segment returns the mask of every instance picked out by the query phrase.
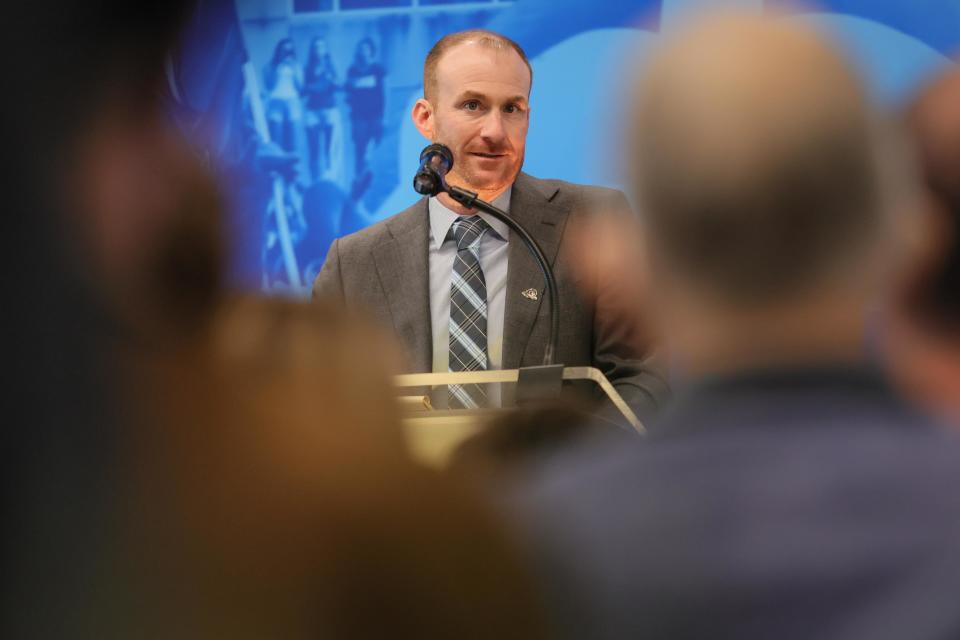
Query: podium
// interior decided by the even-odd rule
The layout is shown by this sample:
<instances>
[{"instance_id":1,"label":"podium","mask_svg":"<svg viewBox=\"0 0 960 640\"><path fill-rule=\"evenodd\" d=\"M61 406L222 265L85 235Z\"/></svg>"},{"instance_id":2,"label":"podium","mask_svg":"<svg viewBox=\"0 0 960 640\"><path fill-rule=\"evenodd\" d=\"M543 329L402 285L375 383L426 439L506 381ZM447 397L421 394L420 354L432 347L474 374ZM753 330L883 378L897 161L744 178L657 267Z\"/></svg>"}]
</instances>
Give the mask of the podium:
<instances>
[{"instance_id":1,"label":"podium","mask_svg":"<svg viewBox=\"0 0 960 640\"><path fill-rule=\"evenodd\" d=\"M457 446L495 420L509 414L514 408L510 406L467 410L454 410L435 408L430 389L444 388L453 384L487 384L512 385L523 384L521 369L507 370L405 374L396 376L394 381L398 391L402 414L402 423L405 439L413 457L421 462L434 467L442 467ZM642 435L646 433L644 426L606 377L595 367L564 367L562 371L562 381L579 381L599 389L629 426Z\"/></svg>"}]
</instances>

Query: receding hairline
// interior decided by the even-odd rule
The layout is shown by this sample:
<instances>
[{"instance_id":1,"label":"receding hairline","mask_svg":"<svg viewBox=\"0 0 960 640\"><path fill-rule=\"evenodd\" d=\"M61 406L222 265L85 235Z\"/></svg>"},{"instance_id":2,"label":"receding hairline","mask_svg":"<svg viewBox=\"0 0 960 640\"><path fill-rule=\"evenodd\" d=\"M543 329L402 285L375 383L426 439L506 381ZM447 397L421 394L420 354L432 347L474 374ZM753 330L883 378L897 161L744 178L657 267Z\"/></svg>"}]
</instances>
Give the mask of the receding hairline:
<instances>
[{"instance_id":1,"label":"receding hairline","mask_svg":"<svg viewBox=\"0 0 960 640\"><path fill-rule=\"evenodd\" d=\"M443 56L455 47L465 44L473 44L499 51L513 51L518 55L527 68L530 76L530 85L532 89L533 72L532 67L522 47L513 40L501 34L492 31L481 29L471 29L445 35L436 42L425 57L423 77L424 97L429 100L435 95L437 80L437 67Z\"/></svg>"}]
</instances>

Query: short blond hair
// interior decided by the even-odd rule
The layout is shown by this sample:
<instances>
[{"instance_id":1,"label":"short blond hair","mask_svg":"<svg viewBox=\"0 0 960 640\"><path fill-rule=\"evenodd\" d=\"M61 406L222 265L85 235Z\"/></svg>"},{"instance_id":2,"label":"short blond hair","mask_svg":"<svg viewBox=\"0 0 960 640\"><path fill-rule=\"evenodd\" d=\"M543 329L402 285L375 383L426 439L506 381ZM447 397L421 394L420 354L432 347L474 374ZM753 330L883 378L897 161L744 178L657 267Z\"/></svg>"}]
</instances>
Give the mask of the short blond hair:
<instances>
[{"instance_id":1,"label":"short blond hair","mask_svg":"<svg viewBox=\"0 0 960 640\"><path fill-rule=\"evenodd\" d=\"M456 46L468 42L502 51L511 50L515 51L527 67L530 73L530 84L532 88L533 72L532 67L524 51L519 44L507 37L492 31L481 29L472 29L445 35L437 41L428 53L425 60L423 84L424 88L424 97L430 100L436 95L437 75L437 66L440 60L447 51Z\"/></svg>"}]
</instances>

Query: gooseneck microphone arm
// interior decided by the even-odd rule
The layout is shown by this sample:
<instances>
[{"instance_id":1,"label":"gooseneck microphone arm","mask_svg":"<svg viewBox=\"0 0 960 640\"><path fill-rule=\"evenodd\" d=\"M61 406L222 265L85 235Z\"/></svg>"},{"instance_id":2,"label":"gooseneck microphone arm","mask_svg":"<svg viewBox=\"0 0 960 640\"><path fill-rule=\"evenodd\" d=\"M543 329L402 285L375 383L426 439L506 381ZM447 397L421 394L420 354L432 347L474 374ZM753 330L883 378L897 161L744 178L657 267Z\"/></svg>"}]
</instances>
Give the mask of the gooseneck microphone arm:
<instances>
[{"instance_id":1,"label":"gooseneck microphone arm","mask_svg":"<svg viewBox=\"0 0 960 640\"><path fill-rule=\"evenodd\" d=\"M506 213L492 204L479 198L477 193L455 186L448 186L441 176L441 190L447 193L457 202L466 207L480 210L501 221L517 234L536 261L543 275L545 283L545 290L548 299L550 314L549 338L545 349L543 361L543 365L552 365L556 353L559 330L559 313L557 287L553 271L540 246L524 227Z\"/></svg>"},{"instance_id":2,"label":"gooseneck microphone arm","mask_svg":"<svg viewBox=\"0 0 960 640\"><path fill-rule=\"evenodd\" d=\"M413 182L414 189L422 195L435 196L442 192L449 194L455 201L468 208L480 210L503 222L519 237L538 264L544 278L550 313L549 337L544 354L543 365L548 366L552 365L556 354L559 334L559 312L557 286L553 271L540 246L524 227L506 213L490 203L479 198L477 193L455 186L450 186L446 183L445 175L453 166L453 154L444 144L435 143L426 147L420 154L420 165Z\"/></svg>"}]
</instances>

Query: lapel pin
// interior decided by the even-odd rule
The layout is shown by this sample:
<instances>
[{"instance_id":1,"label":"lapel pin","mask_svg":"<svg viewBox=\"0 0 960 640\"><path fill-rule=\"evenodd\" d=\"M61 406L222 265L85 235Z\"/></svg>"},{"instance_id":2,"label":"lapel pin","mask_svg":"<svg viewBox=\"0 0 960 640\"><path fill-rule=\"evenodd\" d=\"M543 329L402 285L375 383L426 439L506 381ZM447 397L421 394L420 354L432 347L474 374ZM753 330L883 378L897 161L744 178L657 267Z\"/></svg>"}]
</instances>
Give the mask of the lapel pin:
<instances>
[{"instance_id":1,"label":"lapel pin","mask_svg":"<svg viewBox=\"0 0 960 640\"><path fill-rule=\"evenodd\" d=\"M529 288L521 292L521 295L526 298L533 301L538 301L538 293L537 289L533 288Z\"/></svg>"}]
</instances>

